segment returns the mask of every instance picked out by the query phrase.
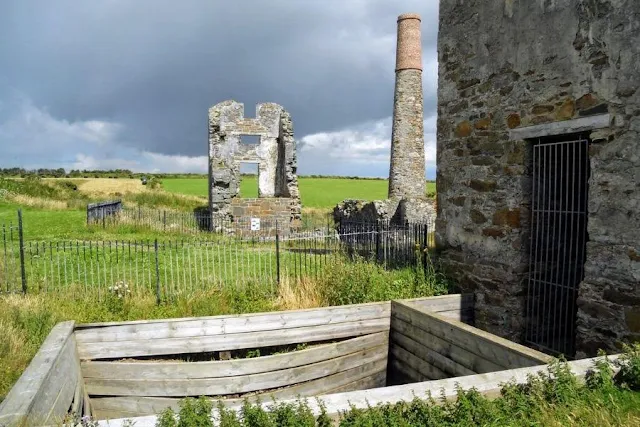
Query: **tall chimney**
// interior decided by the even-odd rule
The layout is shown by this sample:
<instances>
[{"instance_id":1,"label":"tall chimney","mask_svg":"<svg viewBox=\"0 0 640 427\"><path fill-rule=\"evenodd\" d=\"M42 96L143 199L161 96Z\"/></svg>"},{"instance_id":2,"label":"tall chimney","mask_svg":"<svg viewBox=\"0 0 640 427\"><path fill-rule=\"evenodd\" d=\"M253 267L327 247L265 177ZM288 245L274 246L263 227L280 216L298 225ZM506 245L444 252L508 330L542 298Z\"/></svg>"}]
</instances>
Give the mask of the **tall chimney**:
<instances>
[{"instance_id":1,"label":"tall chimney","mask_svg":"<svg viewBox=\"0 0 640 427\"><path fill-rule=\"evenodd\" d=\"M397 40L396 73L391 150L391 155L388 198L421 198L425 196L426 189L425 176L423 106L421 32L420 27L422 18L417 14L403 14L398 17Z\"/></svg>"}]
</instances>

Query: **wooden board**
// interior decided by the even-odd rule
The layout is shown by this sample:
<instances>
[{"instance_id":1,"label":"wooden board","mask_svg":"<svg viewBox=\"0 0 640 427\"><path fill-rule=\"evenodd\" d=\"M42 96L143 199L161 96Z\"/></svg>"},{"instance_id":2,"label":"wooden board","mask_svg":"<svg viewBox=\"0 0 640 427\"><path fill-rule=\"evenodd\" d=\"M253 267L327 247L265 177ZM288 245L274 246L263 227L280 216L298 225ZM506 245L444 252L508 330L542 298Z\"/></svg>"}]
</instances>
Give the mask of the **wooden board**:
<instances>
[{"instance_id":1,"label":"wooden board","mask_svg":"<svg viewBox=\"0 0 640 427\"><path fill-rule=\"evenodd\" d=\"M364 316L363 319L370 318L369 313L378 312L380 317L388 316L390 312L390 302L384 302L350 305L321 308L273 312L184 318L144 320L121 322L108 322L85 324L80 324L76 326L77 341L90 342L95 339L99 339L103 332L114 333L134 333L139 330L153 330L158 327L162 328L168 326L174 329L180 329L191 326L206 325L213 327L217 325L231 324L240 325L245 324L252 325L244 330L251 330L262 323L270 323L274 320L281 323L276 329L281 328L289 322L307 318L325 318L337 317L341 315L356 316ZM223 333L227 331L226 327Z\"/></svg>"},{"instance_id":2,"label":"wooden board","mask_svg":"<svg viewBox=\"0 0 640 427\"><path fill-rule=\"evenodd\" d=\"M382 370L374 374L358 380L336 388L330 390L320 395L362 390L380 387L386 387L386 376L387 378L386 370Z\"/></svg>"},{"instance_id":3,"label":"wooden board","mask_svg":"<svg viewBox=\"0 0 640 427\"><path fill-rule=\"evenodd\" d=\"M74 321L58 323L49 334L25 371L0 405L0 425L12 425L25 422L29 425L36 425L41 424L49 419L63 416L71 406L79 375L79 363L73 357L75 349L73 337Z\"/></svg>"},{"instance_id":4,"label":"wooden board","mask_svg":"<svg viewBox=\"0 0 640 427\"><path fill-rule=\"evenodd\" d=\"M36 414L46 414L45 423L55 423L61 421L68 412L72 404L78 384L81 380L79 362L76 356L76 344L73 335L71 335L64 346L51 370L47 379L40 388L31 409L31 413Z\"/></svg>"},{"instance_id":5,"label":"wooden board","mask_svg":"<svg viewBox=\"0 0 640 427\"><path fill-rule=\"evenodd\" d=\"M407 366L420 373L425 379L423 380L436 380L451 377L448 374L427 362L423 359L411 353L398 345L392 344L391 343L389 357L393 360L397 360L401 366Z\"/></svg>"},{"instance_id":6,"label":"wooden board","mask_svg":"<svg viewBox=\"0 0 640 427\"><path fill-rule=\"evenodd\" d=\"M435 352L470 370L475 373L486 373L505 369L503 367L446 340L433 335L414 325L408 323L394 316L391 321L392 325L392 332L396 332L408 337Z\"/></svg>"},{"instance_id":7,"label":"wooden board","mask_svg":"<svg viewBox=\"0 0 640 427\"><path fill-rule=\"evenodd\" d=\"M504 368L509 369L533 366L550 362L552 358L542 353L514 343L458 321L446 318L437 314L424 312L395 301L392 301L392 316L417 327L433 335L450 342L488 360L493 361Z\"/></svg>"},{"instance_id":8,"label":"wooden board","mask_svg":"<svg viewBox=\"0 0 640 427\"><path fill-rule=\"evenodd\" d=\"M317 380L307 382L298 386L271 392L257 394L246 397L251 402L268 402L274 399L285 399L322 395L339 391L345 391L357 387L361 390L370 386L383 386L386 375L386 358L373 362ZM158 414L168 407L178 411L180 399L174 398L144 397L128 396L130 397L102 397L92 399L92 403L97 419L103 419L121 417L132 417L150 414ZM227 408L239 409L244 402L244 398L237 399L212 399L215 405L221 401Z\"/></svg>"},{"instance_id":9,"label":"wooden board","mask_svg":"<svg viewBox=\"0 0 640 427\"><path fill-rule=\"evenodd\" d=\"M400 347L419 357L423 360L444 372L450 377L459 376L473 375L477 373L454 361L442 354L432 349L409 337L402 334L395 330L391 330L390 343Z\"/></svg>"},{"instance_id":10,"label":"wooden board","mask_svg":"<svg viewBox=\"0 0 640 427\"><path fill-rule=\"evenodd\" d=\"M448 295L432 297L398 300L396 301L408 306L422 310L422 311L439 313L448 312L457 312L473 309L474 305L474 294L456 294L454 295Z\"/></svg>"},{"instance_id":11,"label":"wooden board","mask_svg":"<svg viewBox=\"0 0 640 427\"><path fill-rule=\"evenodd\" d=\"M347 322L343 323L256 332L177 338L111 342L107 344L102 342L78 343L78 352L81 360L108 358L118 358L207 352L256 348L322 341L351 337L355 337L389 330L389 318L376 318L371 320Z\"/></svg>"},{"instance_id":12,"label":"wooden board","mask_svg":"<svg viewBox=\"0 0 640 427\"><path fill-rule=\"evenodd\" d=\"M186 337L205 335L251 332L337 323L386 317L390 316L390 302L385 302L313 309L278 312L206 317L124 322L117 322L77 325L76 330L76 339L80 344L92 342L128 341L142 339L160 339ZM461 313L473 309L473 295L447 295L435 297L400 300L405 304L426 311L432 311L455 317Z\"/></svg>"},{"instance_id":13,"label":"wooden board","mask_svg":"<svg viewBox=\"0 0 640 427\"><path fill-rule=\"evenodd\" d=\"M389 358L388 372L395 376L400 375L403 384L410 383L415 383L427 381L430 381L430 378L422 374L410 366L402 362L396 358Z\"/></svg>"},{"instance_id":14,"label":"wooden board","mask_svg":"<svg viewBox=\"0 0 640 427\"><path fill-rule=\"evenodd\" d=\"M380 332L335 343L322 345L308 349L294 352L254 358L204 362L165 362L161 361L149 362L96 362L92 361L82 362L82 374L85 379L126 379L131 381L148 380L197 379L255 374L277 370L287 367L291 368L310 364L342 356L368 348L388 344L388 332Z\"/></svg>"},{"instance_id":15,"label":"wooden board","mask_svg":"<svg viewBox=\"0 0 640 427\"><path fill-rule=\"evenodd\" d=\"M164 380L128 379L107 379L85 378L85 384L89 395L114 396L154 396L158 397L216 395L234 394L285 387L327 376L378 360L387 356L388 346L384 344L343 356L307 365L256 374L209 378Z\"/></svg>"},{"instance_id":16,"label":"wooden board","mask_svg":"<svg viewBox=\"0 0 640 427\"><path fill-rule=\"evenodd\" d=\"M353 407L363 409L380 404L395 404L401 402L410 402L417 396L442 396L453 400L457 395L459 386L466 390L474 388L481 393L495 396L505 382L513 381L520 384L526 383L530 375L541 373L548 374L548 367L544 365L470 376L463 378L453 378L359 391L331 394L320 397L318 402L313 399L309 399L308 404L312 411L316 415L320 414L320 402L324 405L329 415L334 417L337 413L348 411ZM593 367L596 360L601 358L592 358L567 363L571 372L579 378L583 378ZM156 416L133 417L136 427L154 427L157 420ZM108 421L98 421L99 427L124 427L126 419L113 419ZM269 410L270 402L266 402L262 404L265 410ZM615 361L620 355L609 356L609 360Z\"/></svg>"}]
</instances>

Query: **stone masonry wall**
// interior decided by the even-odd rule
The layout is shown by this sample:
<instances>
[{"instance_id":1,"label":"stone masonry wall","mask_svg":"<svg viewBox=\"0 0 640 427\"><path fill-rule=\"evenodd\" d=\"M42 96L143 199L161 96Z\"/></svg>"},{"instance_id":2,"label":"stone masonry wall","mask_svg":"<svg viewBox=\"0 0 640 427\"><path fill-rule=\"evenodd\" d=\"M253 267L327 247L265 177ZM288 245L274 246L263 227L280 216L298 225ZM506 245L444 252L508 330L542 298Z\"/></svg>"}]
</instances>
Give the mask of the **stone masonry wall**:
<instances>
[{"instance_id":1,"label":"stone masonry wall","mask_svg":"<svg viewBox=\"0 0 640 427\"><path fill-rule=\"evenodd\" d=\"M418 223L434 225L436 216L435 200L431 199L421 198L419 199L390 199L374 201L356 200L349 199L342 202L335 207L333 211L333 216L336 223L343 221L347 221L367 223L374 223L379 220L388 221L393 224Z\"/></svg>"},{"instance_id":2,"label":"stone masonry wall","mask_svg":"<svg viewBox=\"0 0 640 427\"><path fill-rule=\"evenodd\" d=\"M509 139L509 129L606 113L612 114L612 127L591 133L590 160L588 238L584 281L579 286L577 356L593 355L598 348L616 352L622 341L640 340L640 90L640 3L636 0L440 0L438 120L437 240L443 262L464 290L476 292L476 325L497 334L520 342L525 328L524 310L529 256L531 142Z\"/></svg>"},{"instance_id":3,"label":"stone masonry wall","mask_svg":"<svg viewBox=\"0 0 640 427\"><path fill-rule=\"evenodd\" d=\"M234 198L231 203L231 218L235 226L235 230L236 234L247 235L275 235L276 226L281 235L287 235L291 230L292 223L290 219L291 215L291 205L295 200L287 198ZM260 228L259 232L251 232L251 218L260 218Z\"/></svg>"}]
</instances>

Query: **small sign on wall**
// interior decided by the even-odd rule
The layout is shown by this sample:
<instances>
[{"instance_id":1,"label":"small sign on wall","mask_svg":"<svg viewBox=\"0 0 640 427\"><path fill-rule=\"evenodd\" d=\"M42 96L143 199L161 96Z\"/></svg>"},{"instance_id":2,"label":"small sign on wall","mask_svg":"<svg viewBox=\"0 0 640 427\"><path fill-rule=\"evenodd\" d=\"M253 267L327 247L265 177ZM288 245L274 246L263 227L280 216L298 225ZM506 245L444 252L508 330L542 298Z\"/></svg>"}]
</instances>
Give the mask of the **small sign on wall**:
<instances>
[{"instance_id":1,"label":"small sign on wall","mask_svg":"<svg viewBox=\"0 0 640 427\"><path fill-rule=\"evenodd\" d=\"M260 218L251 218L251 231L259 231L260 229Z\"/></svg>"}]
</instances>

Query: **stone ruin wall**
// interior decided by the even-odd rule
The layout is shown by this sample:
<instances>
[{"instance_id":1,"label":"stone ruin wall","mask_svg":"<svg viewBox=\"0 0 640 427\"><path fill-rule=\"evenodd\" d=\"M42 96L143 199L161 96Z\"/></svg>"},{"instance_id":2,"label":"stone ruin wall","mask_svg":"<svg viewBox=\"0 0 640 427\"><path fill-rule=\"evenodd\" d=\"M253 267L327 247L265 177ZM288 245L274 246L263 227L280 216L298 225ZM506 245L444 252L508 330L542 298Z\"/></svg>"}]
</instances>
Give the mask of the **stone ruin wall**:
<instances>
[{"instance_id":1,"label":"stone ruin wall","mask_svg":"<svg viewBox=\"0 0 640 427\"><path fill-rule=\"evenodd\" d=\"M212 216L239 219L238 214L249 210L237 208L246 203L238 200L241 179L240 166L242 162L258 164L258 191L260 200L259 204L263 212L277 212L276 216L281 217L282 203L289 204L289 221L294 223L300 220L301 214L300 198L298 189L296 147L291 116L283 107L274 103L259 103L256 110L256 118L244 118L244 104L230 100L218 104L209 109L209 208ZM241 135L260 136L260 142L256 145L241 144Z\"/></svg>"},{"instance_id":2,"label":"stone ruin wall","mask_svg":"<svg viewBox=\"0 0 640 427\"><path fill-rule=\"evenodd\" d=\"M349 221L367 223L374 223L379 220L388 221L392 224L417 223L425 223L429 225L435 225L436 209L436 205L435 200L423 198L403 199L396 198L376 201L350 200L345 200L334 208L333 213L334 220L338 223L342 221Z\"/></svg>"},{"instance_id":3,"label":"stone ruin wall","mask_svg":"<svg viewBox=\"0 0 640 427\"><path fill-rule=\"evenodd\" d=\"M291 215L291 200L287 198L237 198L232 199L230 206L233 218L236 225L234 231L236 235L247 236L274 236L277 229L279 236L286 236L290 234L292 228ZM251 218L260 218L260 230L251 230Z\"/></svg>"},{"instance_id":4,"label":"stone ruin wall","mask_svg":"<svg viewBox=\"0 0 640 427\"><path fill-rule=\"evenodd\" d=\"M519 342L523 335L529 248L531 181L531 143L509 139L509 129L606 113L612 114L612 127L591 133L587 259L578 299L577 357L592 355L599 348L617 352L621 341L640 341L640 90L640 3L636 0L572 0L530 1L440 0L437 178L437 241L444 264L466 291L476 291L476 324L485 330Z\"/></svg>"}]
</instances>

